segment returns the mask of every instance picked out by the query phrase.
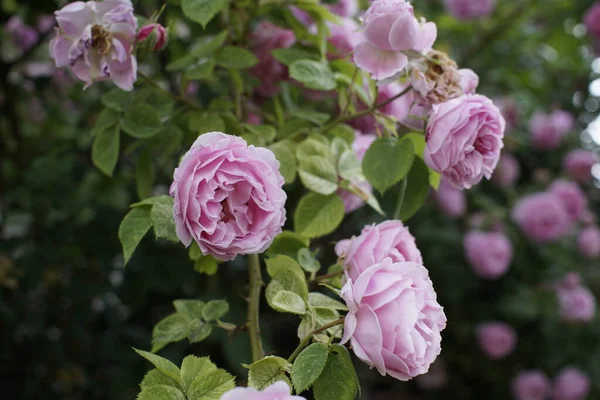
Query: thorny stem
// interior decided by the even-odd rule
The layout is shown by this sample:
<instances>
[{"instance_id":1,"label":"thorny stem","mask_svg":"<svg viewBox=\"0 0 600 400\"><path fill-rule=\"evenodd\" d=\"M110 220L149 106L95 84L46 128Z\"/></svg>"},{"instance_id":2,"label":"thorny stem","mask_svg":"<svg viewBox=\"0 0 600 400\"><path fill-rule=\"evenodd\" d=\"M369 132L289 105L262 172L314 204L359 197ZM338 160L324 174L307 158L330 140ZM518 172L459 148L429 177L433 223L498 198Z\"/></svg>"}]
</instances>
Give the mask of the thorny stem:
<instances>
[{"instance_id":1,"label":"thorny stem","mask_svg":"<svg viewBox=\"0 0 600 400\"><path fill-rule=\"evenodd\" d=\"M263 358L263 350L260 336L259 313L261 289L263 284L262 280L260 262L258 254L251 254L248 256L249 266L249 281L250 287L248 313L248 329L253 363Z\"/></svg>"},{"instance_id":2,"label":"thorny stem","mask_svg":"<svg viewBox=\"0 0 600 400\"><path fill-rule=\"evenodd\" d=\"M292 354L288 359L288 362L292 363L304 348L310 341L314 335L322 332L333 327L343 324L345 319L341 318L324 325L319 328L314 330L302 339L297 347Z\"/></svg>"},{"instance_id":3,"label":"thorny stem","mask_svg":"<svg viewBox=\"0 0 600 400\"><path fill-rule=\"evenodd\" d=\"M152 86L157 89L167 94L171 97L176 101L184 104L192 108L197 109L202 109L201 105L196 104L182 96L181 96L163 88L151 78L138 70L138 76L142 78Z\"/></svg>"},{"instance_id":4,"label":"thorny stem","mask_svg":"<svg viewBox=\"0 0 600 400\"><path fill-rule=\"evenodd\" d=\"M311 280L311 282L318 282L330 279L330 278L334 278L343 275L344 271L340 271L336 272L324 275L318 276Z\"/></svg>"}]
</instances>

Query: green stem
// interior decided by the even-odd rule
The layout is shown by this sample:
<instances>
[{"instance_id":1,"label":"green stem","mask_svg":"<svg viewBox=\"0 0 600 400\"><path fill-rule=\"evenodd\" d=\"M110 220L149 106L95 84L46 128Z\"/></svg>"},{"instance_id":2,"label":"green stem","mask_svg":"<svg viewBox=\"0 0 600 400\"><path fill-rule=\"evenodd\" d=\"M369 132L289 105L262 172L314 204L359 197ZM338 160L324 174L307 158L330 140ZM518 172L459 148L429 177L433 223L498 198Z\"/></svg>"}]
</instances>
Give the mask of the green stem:
<instances>
[{"instance_id":1,"label":"green stem","mask_svg":"<svg viewBox=\"0 0 600 400\"><path fill-rule=\"evenodd\" d=\"M263 358L263 350L260 336L259 315L261 289L263 284L262 280L260 262L258 254L251 254L248 256L249 264L249 280L250 288L248 312L248 329L253 363Z\"/></svg>"},{"instance_id":2,"label":"green stem","mask_svg":"<svg viewBox=\"0 0 600 400\"><path fill-rule=\"evenodd\" d=\"M345 319L341 318L324 325L319 328L314 330L302 339L297 347L292 354L288 359L288 362L292 363L304 348L310 341L314 335L322 332L333 327L343 324Z\"/></svg>"},{"instance_id":3,"label":"green stem","mask_svg":"<svg viewBox=\"0 0 600 400\"><path fill-rule=\"evenodd\" d=\"M408 181L408 177L405 177L402 182L402 185L399 196L398 203L395 210L393 218L397 220L400 219L400 215L405 194L407 186Z\"/></svg>"},{"instance_id":4,"label":"green stem","mask_svg":"<svg viewBox=\"0 0 600 400\"><path fill-rule=\"evenodd\" d=\"M167 90L162 87L151 78L138 70L138 76L142 78L152 86L157 89L167 94L171 97L176 101L184 104L192 108L197 109L203 109L200 105L194 103L184 97Z\"/></svg>"}]
</instances>

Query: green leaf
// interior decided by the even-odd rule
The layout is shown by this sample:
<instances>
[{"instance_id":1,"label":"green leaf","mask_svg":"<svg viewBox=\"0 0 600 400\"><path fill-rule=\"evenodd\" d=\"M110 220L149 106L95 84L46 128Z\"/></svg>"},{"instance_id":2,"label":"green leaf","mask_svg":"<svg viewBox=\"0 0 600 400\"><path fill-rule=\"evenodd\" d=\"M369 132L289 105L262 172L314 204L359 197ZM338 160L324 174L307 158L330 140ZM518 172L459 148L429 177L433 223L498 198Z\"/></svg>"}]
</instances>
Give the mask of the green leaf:
<instances>
[{"instance_id":1,"label":"green leaf","mask_svg":"<svg viewBox=\"0 0 600 400\"><path fill-rule=\"evenodd\" d=\"M206 374L202 374L197 377L190 386L187 395L188 400L219 400L224 393L234 388L235 384L233 376L221 369L217 369Z\"/></svg>"},{"instance_id":2,"label":"green leaf","mask_svg":"<svg viewBox=\"0 0 600 400\"><path fill-rule=\"evenodd\" d=\"M328 159L321 156L311 156L305 159L301 160L298 173L304 186L314 192L324 195L329 195L334 193L338 188L338 175L335 167Z\"/></svg>"},{"instance_id":3,"label":"green leaf","mask_svg":"<svg viewBox=\"0 0 600 400\"><path fill-rule=\"evenodd\" d=\"M282 63L289 67L292 64L297 61L304 60L316 60L320 59L318 55L304 49L295 47L290 48L281 48L272 50L273 57Z\"/></svg>"},{"instance_id":4,"label":"green leaf","mask_svg":"<svg viewBox=\"0 0 600 400\"><path fill-rule=\"evenodd\" d=\"M229 309L229 304L224 300L212 300L205 304L202 312L203 318L207 321L212 321L220 319L228 313Z\"/></svg>"},{"instance_id":5,"label":"green leaf","mask_svg":"<svg viewBox=\"0 0 600 400\"><path fill-rule=\"evenodd\" d=\"M354 130L351 126L344 124L338 124L328 132L328 136L329 135L333 137L338 137L344 140L348 145L352 145L355 139L355 135Z\"/></svg>"},{"instance_id":6,"label":"green leaf","mask_svg":"<svg viewBox=\"0 0 600 400\"><path fill-rule=\"evenodd\" d=\"M321 267L320 263L313 255L308 248L302 248L297 252L297 256L298 262L302 268L306 271L310 273L315 273L319 271Z\"/></svg>"},{"instance_id":7,"label":"green leaf","mask_svg":"<svg viewBox=\"0 0 600 400\"><path fill-rule=\"evenodd\" d=\"M345 311L347 310L347 306L344 304L324 294L316 292L310 292L308 300L309 304L313 307L320 308L324 308Z\"/></svg>"},{"instance_id":8,"label":"green leaf","mask_svg":"<svg viewBox=\"0 0 600 400\"><path fill-rule=\"evenodd\" d=\"M429 181L429 170L422 160L418 158L414 160L412 168L406 178L407 184L400 206L399 212L397 216L399 220L406 221L414 215L425 202L428 197L430 188Z\"/></svg>"},{"instance_id":9,"label":"green leaf","mask_svg":"<svg viewBox=\"0 0 600 400\"><path fill-rule=\"evenodd\" d=\"M211 77L213 71L216 64L213 59L210 59L205 62L185 72L185 78L188 80L202 80Z\"/></svg>"},{"instance_id":10,"label":"green leaf","mask_svg":"<svg viewBox=\"0 0 600 400\"><path fill-rule=\"evenodd\" d=\"M279 254L286 255L292 257L296 256L297 252L302 248L309 246L309 240L302 236L290 231L284 231L276 237L271 245L267 251L267 255L272 256Z\"/></svg>"},{"instance_id":11,"label":"green leaf","mask_svg":"<svg viewBox=\"0 0 600 400\"><path fill-rule=\"evenodd\" d=\"M221 132L225 131L225 123L219 114L215 112L205 112L192 115L189 121L189 129L200 134L211 132Z\"/></svg>"},{"instance_id":12,"label":"green leaf","mask_svg":"<svg viewBox=\"0 0 600 400\"><path fill-rule=\"evenodd\" d=\"M162 373L172 379L178 384L180 384L180 372L178 367L170 361L164 358L154 354L144 351L133 348L136 352L150 362Z\"/></svg>"},{"instance_id":13,"label":"green leaf","mask_svg":"<svg viewBox=\"0 0 600 400\"><path fill-rule=\"evenodd\" d=\"M288 361L280 357L268 356L258 361L257 361L250 365L243 365L249 369L248 378L248 386L261 390L277 382L282 380L289 384L289 380L285 374L289 372L291 365Z\"/></svg>"},{"instance_id":14,"label":"green leaf","mask_svg":"<svg viewBox=\"0 0 600 400\"><path fill-rule=\"evenodd\" d=\"M290 69L290 77L304 84L304 86L310 89L324 91L334 90L337 86L333 73L327 64L312 60L299 60L291 64Z\"/></svg>"},{"instance_id":15,"label":"green leaf","mask_svg":"<svg viewBox=\"0 0 600 400\"><path fill-rule=\"evenodd\" d=\"M118 125L113 127L97 132L94 141L92 149L92 160L95 166L107 176L112 176L114 170L118 161L120 148L120 129Z\"/></svg>"},{"instance_id":16,"label":"green leaf","mask_svg":"<svg viewBox=\"0 0 600 400\"><path fill-rule=\"evenodd\" d=\"M140 385L141 389L147 388L152 386L163 385L171 386L177 388L178 386L177 382L165 375L157 369L153 369L146 373Z\"/></svg>"},{"instance_id":17,"label":"green leaf","mask_svg":"<svg viewBox=\"0 0 600 400\"><path fill-rule=\"evenodd\" d=\"M286 290L295 293L304 299L308 299L308 289L305 276L303 271L296 261L289 257L283 255L279 255L266 261L268 273L273 279L267 288L266 295L269 302L273 299L276 293L281 290Z\"/></svg>"},{"instance_id":18,"label":"green leaf","mask_svg":"<svg viewBox=\"0 0 600 400\"><path fill-rule=\"evenodd\" d=\"M192 319L198 319L202 318L202 311L205 305L204 301L196 300L189 300L179 299L173 301L174 307L178 313L182 313L188 315Z\"/></svg>"},{"instance_id":19,"label":"green leaf","mask_svg":"<svg viewBox=\"0 0 600 400\"><path fill-rule=\"evenodd\" d=\"M211 256L202 256L196 260L194 266L194 270L199 273L204 274L211 276L216 274L218 270L218 261Z\"/></svg>"},{"instance_id":20,"label":"green leaf","mask_svg":"<svg viewBox=\"0 0 600 400\"><path fill-rule=\"evenodd\" d=\"M229 0L182 0L182 10L186 18L200 24L205 28L208 23L214 18L216 14L229 6Z\"/></svg>"},{"instance_id":21,"label":"green leaf","mask_svg":"<svg viewBox=\"0 0 600 400\"><path fill-rule=\"evenodd\" d=\"M151 218L154 228L154 232L157 238L161 238L175 243L179 242L176 232L176 227L173 215L173 198L167 197L164 203L158 203L153 205L151 212Z\"/></svg>"},{"instance_id":22,"label":"green leaf","mask_svg":"<svg viewBox=\"0 0 600 400\"><path fill-rule=\"evenodd\" d=\"M320 376L314 384L313 392L316 400L329 400L333 399L340 400L354 400L356 395L359 390L359 382L349 354L345 347L338 345L332 345L328 357L327 362Z\"/></svg>"},{"instance_id":23,"label":"green leaf","mask_svg":"<svg viewBox=\"0 0 600 400\"><path fill-rule=\"evenodd\" d=\"M152 352L156 352L158 351L168 344L182 340L188 336L190 328L190 319L184 314L178 313L174 313L159 321L154 327L152 335Z\"/></svg>"},{"instance_id":24,"label":"green leaf","mask_svg":"<svg viewBox=\"0 0 600 400\"><path fill-rule=\"evenodd\" d=\"M248 131L264 139L265 143L272 143L276 136L276 131L274 126L268 125L260 125L244 124L244 128Z\"/></svg>"},{"instance_id":25,"label":"green leaf","mask_svg":"<svg viewBox=\"0 0 600 400\"><path fill-rule=\"evenodd\" d=\"M182 392L178 389L174 387L165 385L157 385L144 388L138 395L137 400L186 400L186 398Z\"/></svg>"},{"instance_id":26,"label":"green leaf","mask_svg":"<svg viewBox=\"0 0 600 400\"><path fill-rule=\"evenodd\" d=\"M414 158L414 152L412 142L408 140L397 141L392 138L379 138L370 146L366 153L362 163L362 169L365 176L375 189L383 193L392 186L400 181L406 176L410 169Z\"/></svg>"},{"instance_id":27,"label":"green leaf","mask_svg":"<svg viewBox=\"0 0 600 400\"><path fill-rule=\"evenodd\" d=\"M241 47L230 46L226 46L219 49L215 54L215 58L216 64L222 67L232 69L247 69L257 64L259 60L253 53Z\"/></svg>"},{"instance_id":28,"label":"green leaf","mask_svg":"<svg viewBox=\"0 0 600 400\"><path fill-rule=\"evenodd\" d=\"M155 176L154 166L152 157L148 151L144 151L137 160L135 173L136 175L136 187L138 196L141 200L151 196L154 182Z\"/></svg>"},{"instance_id":29,"label":"green leaf","mask_svg":"<svg viewBox=\"0 0 600 400\"><path fill-rule=\"evenodd\" d=\"M167 65L167 71L171 72L184 69L196 63L200 59L211 56L222 46L226 39L228 34L228 30L226 30L213 37L210 37L201 42L186 55Z\"/></svg>"},{"instance_id":30,"label":"green leaf","mask_svg":"<svg viewBox=\"0 0 600 400\"><path fill-rule=\"evenodd\" d=\"M424 134L412 132L403 136L401 140L409 140L413 143L414 151L415 155L423 159L425 147L426 145L425 138Z\"/></svg>"},{"instance_id":31,"label":"green leaf","mask_svg":"<svg viewBox=\"0 0 600 400\"><path fill-rule=\"evenodd\" d=\"M218 370L215 364L211 362L208 357L203 357L201 358L193 355L189 355L183 359L180 372L181 384L182 387L186 393L196 378L214 371Z\"/></svg>"},{"instance_id":32,"label":"green leaf","mask_svg":"<svg viewBox=\"0 0 600 400\"><path fill-rule=\"evenodd\" d=\"M319 377L324 369L328 359L328 349L326 345L319 343L313 343L302 351L298 356L294 362L291 373L292 380L296 393L301 393L310 388Z\"/></svg>"},{"instance_id":33,"label":"green leaf","mask_svg":"<svg viewBox=\"0 0 600 400\"><path fill-rule=\"evenodd\" d=\"M146 198L139 202L135 203L131 205L132 208L136 208L143 207L152 206L156 204L168 204L170 198L170 196L166 195L159 195L161 196L157 196Z\"/></svg>"},{"instance_id":34,"label":"green leaf","mask_svg":"<svg viewBox=\"0 0 600 400\"><path fill-rule=\"evenodd\" d=\"M438 172L431 169L429 169L429 183L431 187L435 190L438 190L441 182L441 174Z\"/></svg>"},{"instance_id":35,"label":"green leaf","mask_svg":"<svg viewBox=\"0 0 600 400\"><path fill-rule=\"evenodd\" d=\"M270 302L271 307L280 312L284 312L302 315L306 313L306 306L304 300L296 293L285 290L280 290L273 297Z\"/></svg>"},{"instance_id":36,"label":"green leaf","mask_svg":"<svg viewBox=\"0 0 600 400\"><path fill-rule=\"evenodd\" d=\"M171 116L175 104L173 99L165 91L157 89L153 87L148 87L135 91L134 103L149 105L156 112L160 119Z\"/></svg>"},{"instance_id":37,"label":"green leaf","mask_svg":"<svg viewBox=\"0 0 600 400\"><path fill-rule=\"evenodd\" d=\"M162 124L158 114L150 105L137 103L129 107L121 119L120 123L123 130L128 134L133 137L142 139L152 137L160 132Z\"/></svg>"},{"instance_id":38,"label":"green leaf","mask_svg":"<svg viewBox=\"0 0 600 400\"><path fill-rule=\"evenodd\" d=\"M199 320L194 320L196 321L192 321L190 332L188 336L188 340L192 343L196 343L204 340L209 337L213 330L213 327L209 324Z\"/></svg>"},{"instance_id":39,"label":"green leaf","mask_svg":"<svg viewBox=\"0 0 600 400\"><path fill-rule=\"evenodd\" d=\"M361 163L353 150L350 149L343 152L340 157L338 163L338 168L339 174L341 178L350 181L364 181L364 177L362 171Z\"/></svg>"},{"instance_id":40,"label":"green leaf","mask_svg":"<svg viewBox=\"0 0 600 400\"><path fill-rule=\"evenodd\" d=\"M102 96L102 103L107 107L115 111L120 112L124 112L132 102L134 97L134 92L128 92L118 89L114 89L107 93Z\"/></svg>"},{"instance_id":41,"label":"green leaf","mask_svg":"<svg viewBox=\"0 0 600 400\"><path fill-rule=\"evenodd\" d=\"M92 135L95 136L104 131L118 124L119 123L120 115L119 113L110 108L105 108L100 114L97 119L93 129L92 130Z\"/></svg>"},{"instance_id":42,"label":"green leaf","mask_svg":"<svg viewBox=\"0 0 600 400\"><path fill-rule=\"evenodd\" d=\"M120 225L119 230L119 239L122 245L124 258L124 263L127 264L136 248L141 240L150 229L152 225L149 208L144 207L142 208L134 208L125 216Z\"/></svg>"},{"instance_id":43,"label":"green leaf","mask_svg":"<svg viewBox=\"0 0 600 400\"><path fill-rule=\"evenodd\" d=\"M320 156L329 159L333 160L333 155L331 151L329 142L327 138L321 140L319 135L312 135L298 145L296 145L296 158L299 160L303 160L308 158L312 156Z\"/></svg>"},{"instance_id":44,"label":"green leaf","mask_svg":"<svg viewBox=\"0 0 600 400\"><path fill-rule=\"evenodd\" d=\"M270 277L274 279L280 272L288 270L293 271L297 275L303 280L304 278L304 274L299 264L292 257L284 255L279 254L274 257L270 258L265 261L266 265L267 271Z\"/></svg>"},{"instance_id":45,"label":"green leaf","mask_svg":"<svg viewBox=\"0 0 600 400\"><path fill-rule=\"evenodd\" d=\"M344 205L342 200L336 195L325 196L314 193L311 193L301 198L295 211L294 218L295 231L305 237L312 238L324 236L334 231L342 221L344 216Z\"/></svg>"}]
</instances>

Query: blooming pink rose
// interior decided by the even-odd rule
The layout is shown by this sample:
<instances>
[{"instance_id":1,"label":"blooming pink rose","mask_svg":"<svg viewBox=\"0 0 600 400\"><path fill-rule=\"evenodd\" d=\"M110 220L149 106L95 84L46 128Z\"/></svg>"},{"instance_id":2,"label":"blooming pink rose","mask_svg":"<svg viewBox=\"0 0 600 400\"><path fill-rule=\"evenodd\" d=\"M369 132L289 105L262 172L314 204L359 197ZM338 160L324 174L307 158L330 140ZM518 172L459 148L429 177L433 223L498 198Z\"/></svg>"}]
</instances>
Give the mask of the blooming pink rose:
<instances>
[{"instance_id":1,"label":"blooming pink rose","mask_svg":"<svg viewBox=\"0 0 600 400\"><path fill-rule=\"evenodd\" d=\"M554 124L559 131L563 133L563 135L567 133L575 128L575 117L569 112L561 109L557 109L551 113L551 118Z\"/></svg>"},{"instance_id":2,"label":"blooming pink rose","mask_svg":"<svg viewBox=\"0 0 600 400\"><path fill-rule=\"evenodd\" d=\"M262 21L255 28L250 37L250 45L252 50L259 60L258 64L250 69L250 73L260 80L261 85L257 88L257 93L262 96L271 97L279 92L278 82L288 79L288 71L287 67L274 58L272 54L272 50L283 48L290 48L296 41L295 33L291 30L281 28L268 21Z\"/></svg>"},{"instance_id":3,"label":"blooming pink rose","mask_svg":"<svg viewBox=\"0 0 600 400\"><path fill-rule=\"evenodd\" d=\"M593 152L588 150L579 149L571 151L567 154L563 162L563 168L570 177L580 183L587 183L591 181L592 177L591 171L596 162L595 157Z\"/></svg>"},{"instance_id":4,"label":"blooming pink rose","mask_svg":"<svg viewBox=\"0 0 600 400\"><path fill-rule=\"evenodd\" d=\"M373 79L380 80L392 77L406 68L408 64L408 56L402 52L409 51L424 52L431 48L437 36L437 29L434 23L419 22L414 15L413 7L404 0L375 0L363 16L363 32L365 40L357 46L354 56L354 60L358 67L372 74Z\"/></svg>"},{"instance_id":5,"label":"blooming pink rose","mask_svg":"<svg viewBox=\"0 0 600 400\"><path fill-rule=\"evenodd\" d=\"M506 130L509 131L516 127L520 121L520 110L518 105L516 101L509 97L503 97L505 98L495 99L494 102L500 110L502 114L506 121Z\"/></svg>"},{"instance_id":6,"label":"blooming pink rose","mask_svg":"<svg viewBox=\"0 0 600 400\"><path fill-rule=\"evenodd\" d=\"M303 397L299 396L294 396L290 394L290 387L283 381L279 381L261 391L259 391L253 388L248 388L238 387L227 392L222 396L220 400L307 400Z\"/></svg>"},{"instance_id":7,"label":"blooming pink rose","mask_svg":"<svg viewBox=\"0 0 600 400\"><path fill-rule=\"evenodd\" d=\"M397 262L410 261L419 264L423 263L422 257L420 252L416 245L415 239L410 233L408 229L398 220L388 220L380 224L366 226L358 237L353 237L350 242L344 242L343 247L336 247L337 256L344 256L343 264L346 277L352 280L356 280L363 271L375 264L382 262L384 258L391 258L392 262ZM345 250L343 253L337 250Z\"/></svg>"},{"instance_id":8,"label":"blooming pink rose","mask_svg":"<svg viewBox=\"0 0 600 400\"><path fill-rule=\"evenodd\" d=\"M424 154L425 163L431 168L443 174L446 179L457 189L467 189L480 182L483 177L490 178L498 162L503 144L505 122L498 109L488 98L480 95L465 95L434 106L430 117L426 135L426 146Z\"/></svg>"},{"instance_id":9,"label":"blooming pink rose","mask_svg":"<svg viewBox=\"0 0 600 400\"><path fill-rule=\"evenodd\" d=\"M55 13L58 24L57 35L50 43L50 53L58 68L69 66L78 79L85 82L87 88L95 81L111 79L120 89L131 91L137 78L137 60L132 53L137 29L137 21L133 13L133 7L130 0L108 0L101 2L92 1L84 2L78 1L69 4Z\"/></svg>"},{"instance_id":10,"label":"blooming pink rose","mask_svg":"<svg viewBox=\"0 0 600 400\"><path fill-rule=\"evenodd\" d=\"M463 20L468 20L486 17L490 15L495 10L495 0L479 0L475 1L471 0L444 0L444 3L448 12L453 15L456 19Z\"/></svg>"},{"instance_id":11,"label":"blooming pink rose","mask_svg":"<svg viewBox=\"0 0 600 400\"><path fill-rule=\"evenodd\" d=\"M479 76L472 70L467 68L463 68L458 70L461 78L461 88L464 94L475 94L476 90L479 85Z\"/></svg>"},{"instance_id":12,"label":"blooming pink rose","mask_svg":"<svg viewBox=\"0 0 600 400\"><path fill-rule=\"evenodd\" d=\"M344 204L345 212L350 213L364 206L366 201L364 199L345 189L340 189L336 192L341 198ZM376 140L377 136L373 134L357 134L355 140L352 145L352 147L359 161L362 161L366 152L370 146L372 142ZM372 187L366 180L361 182L354 182L352 183L366 195L372 193Z\"/></svg>"},{"instance_id":13,"label":"blooming pink rose","mask_svg":"<svg viewBox=\"0 0 600 400\"><path fill-rule=\"evenodd\" d=\"M507 189L513 187L520 177L520 165L517 159L512 154L504 152L501 155L499 163L490 181L496 186L503 189Z\"/></svg>"},{"instance_id":14,"label":"blooming pink rose","mask_svg":"<svg viewBox=\"0 0 600 400\"><path fill-rule=\"evenodd\" d=\"M592 292L587 288L583 286L566 287L564 285L557 288L557 294L559 305L561 318L565 321L572 322L589 322L594 318L596 309L596 300Z\"/></svg>"},{"instance_id":15,"label":"blooming pink rose","mask_svg":"<svg viewBox=\"0 0 600 400\"><path fill-rule=\"evenodd\" d=\"M515 205L512 211L512 218L516 222L527 237L532 241L541 243L554 241L563 237L569 234L573 227L573 222L559 197L552 193L538 193L521 198Z\"/></svg>"},{"instance_id":16,"label":"blooming pink rose","mask_svg":"<svg viewBox=\"0 0 600 400\"><path fill-rule=\"evenodd\" d=\"M557 110L550 114L544 114L540 112L536 112L532 117L529 124L529 129L534 147L543 150L549 150L557 148L562 143L564 136L574 127L574 120L571 114L562 110Z\"/></svg>"},{"instance_id":17,"label":"blooming pink rose","mask_svg":"<svg viewBox=\"0 0 600 400\"><path fill-rule=\"evenodd\" d=\"M17 14L8 20L4 26L4 28L9 35L13 43L22 51L27 51L38 42L39 35L35 28L27 25L25 23Z\"/></svg>"},{"instance_id":18,"label":"blooming pink rose","mask_svg":"<svg viewBox=\"0 0 600 400\"><path fill-rule=\"evenodd\" d=\"M570 272L566 274L558 284L559 289L563 288L570 289L578 287L582 285L582 279L580 274L575 272Z\"/></svg>"},{"instance_id":19,"label":"blooming pink rose","mask_svg":"<svg viewBox=\"0 0 600 400\"><path fill-rule=\"evenodd\" d=\"M261 253L267 249L275 237L279 234L286 219L285 205L286 194L282 189L284 181L279 171L279 163L272 152L268 149L250 146L241 138L218 132L202 134L183 157L174 174L174 180L170 189L170 194L174 199L173 213L176 224L177 235L185 246L189 246L194 239L204 254L209 254L220 260L230 260L239 254Z\"/></svg>"},{"instance_id":20,"label":"blooming pink rose","mask_svg":"<svg viewBox=\"0 0 600 400\"><path fill-rule=\"evenodd\" d=\"M488 233L475 231L471 231L465 236L464 243L467 258L475 274L484 279L494 280L499 278L506 274L512 260L513 254L513 249L511 243L504 233L496 232L492 232Z\"/></svg>"},{"instance_id":21,"label":"blooming pink rose","mask_svg":"<svg viewBox=\"0 0 600 400\"><path fill-rule=\"evenodd\" d=\"M586 195L576 183L563 180L555 180L550 186L548 190L549 192L554 194L560 198L563 204L563 206L573 221L577 221L581 219L588 206L588 203Z\"/></svg>"},{"instance_id":22,"label":"blooming pink rose","mask_svg":"<svg viewBox=\"0 0 600 400\"><path fill-rule=\"evenodd\" d=\"M139 42L145 41L146 39L151 38L152 45L153 51L159 51L165 48L167 44L168 40L168 35L167 31L164 26L158 23L154 23L143 26L139 31L135 39Z\"/></svg>"},{"instance_id":23,"label":"blooming pink rose","mask_svg":"<svg viewBox=\"0 0 600 400\"><path fill-rule=\"evenodd\" d=\"M503 358L511 354L515 349L517 341L517 335L514 329L510 326L501 322L491 322L478 325L475 333L480 347L483 351L490 359L494 360Z\"/></svg>"},{"instance_id":24,"label":"blooming pink rose","mask_svg":"<svg viewBox=\"0 0 600 400\"><path fill-rule=\"evenodd\" d=\"M586 12L584 18L584 22L589 33L596 38L600 38L600 3L597 2L589 8Z\"/></svg>"},{"instance_id":25,"label":"blooming pink rose","mask_svg":"<svg viewBox=\"0 0 600 400\"><path fill-rule=\"evenodd\" d=\"M443 214L449 217L453 217L455 218L463 216L466 210L467 204L466 196L462 191L455 188L443 178L439 186L438 190L433 193L433 197L435 200L438 207Z\"/></svg>"},{"instance_id":26,"label":"blooming pink rose","mask_svg":"<svg viewBox=\"0 0 600 400\"><path fill-rule=\"evenodd\" d=\"M350 342L357 357L369 365L376 368L381 375L388 374L397 379L405 381L427 372L431 364L441 352L441 331L446 327L446 317L439 303L426 267L413 262L393 262L391 258L385 258L382 262L369 267L355 280L348 280L340 293L349 308L344 325L344 336L341 343Z\"/></svg>"},{"instance_id":27,"label":"blooming pink rose","mask_svg":"<svg viewBox=\"0 0 600 400\"><path fill-rule=\"evenodd\" d=\"M596 226L590 226L583 229L580 233L578 237L578 247L581 254L588 258L596 258L600 257L600 229Z\"/></svg>"},{"instance_id":28,"label":"blooming pink rose","mask_svg":"<svg viewBox=\"0 0 600 400\"><path fill-rule=\"evenodd\" d=\"M551 383L545 374L539 370L521 371L512 381L512 390L515 400L545 400L550 393L551 387Z\"/></svg>"},{"instance_id":29,"label":"blooming pink rose","mask_svg":"<svg viewBox=\"0 0 600 400\"><path fill-rule=\"evenodd\" d=\"M585 400L589 394L590 388L590 380L586 374L574 367L566 367L561 370L555 380L552 391L552 400Z\"/></svg>"}]
</instances>

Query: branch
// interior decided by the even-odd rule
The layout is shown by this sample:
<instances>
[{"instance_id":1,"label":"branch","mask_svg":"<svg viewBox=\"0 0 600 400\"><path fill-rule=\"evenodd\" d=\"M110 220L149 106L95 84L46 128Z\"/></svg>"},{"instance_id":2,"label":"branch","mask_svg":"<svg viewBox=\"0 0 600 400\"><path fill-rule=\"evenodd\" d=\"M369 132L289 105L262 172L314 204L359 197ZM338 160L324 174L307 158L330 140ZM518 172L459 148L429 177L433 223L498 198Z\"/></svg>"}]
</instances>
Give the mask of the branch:
<instances>
[{"instance_id":1,"label":"branch","mask_svg":"<svg viewBox=\"0 0 600 400\"><path fill-rule=\"evenodd\" d=\"M251 254L248 256L249 264L249 280L250 288L248 312L248 330L250 338L250 342L252 357L252 361L255 362L263 358L264 355L260 336L259 315L261 288L263 283L262 280L260 262L258 254Z\"/></svg>"},{"instance_id":2,"label":"branch","mask_svg":"<svg viewBox=\"0 0 600 400\"><path fill-rule=\"evenodd\" d=\"M346 318L341 318L326 324L319 328L314 330L304 337L299 344L287 361L292 363L304 348L310 341L314 335L322 332L333 327L343 324Z\"/></svg>"},{"instance_id":3,"label":"branch","mask_svg":"<svg viewBox=\"0 0 600 400\"><path fill-rule=\"evenodd\" d=\"M196 104L182 96L181 96L163 88L151 78L138 70L138 76L143 79L155 88L167 94L176 101L184 104L192 108L200 110L203 108L200 105Z\"/></svg>"}]
</instances>

